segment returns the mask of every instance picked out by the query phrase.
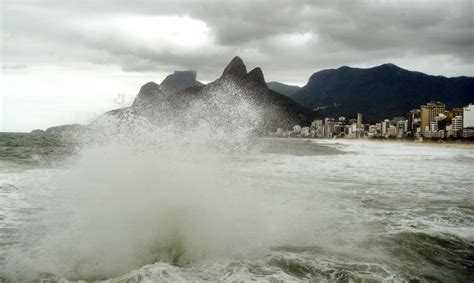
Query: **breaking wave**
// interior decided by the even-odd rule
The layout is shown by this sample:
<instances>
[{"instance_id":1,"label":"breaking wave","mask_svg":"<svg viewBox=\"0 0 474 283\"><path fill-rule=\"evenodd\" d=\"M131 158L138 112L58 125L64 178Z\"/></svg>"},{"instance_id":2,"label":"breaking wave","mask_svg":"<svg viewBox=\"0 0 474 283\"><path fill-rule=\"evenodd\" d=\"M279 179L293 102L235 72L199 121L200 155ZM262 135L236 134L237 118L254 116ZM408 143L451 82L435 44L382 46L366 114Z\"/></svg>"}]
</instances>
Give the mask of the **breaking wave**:
<instances>
[{"instance_id":1,"label":"breaking wave","mask_svg":"<svg viewBox=\"0 0 474 283\"><path fill-rule=\"evenodd\" d=\"M33 253L12 255L9 270L15 270L20 278L34 278L40 274L49 274L73 280L94 280L105 279L124 274L147 264L163 262L176 266L187 266L194 263L219 258L245 258L259 255L270 247L298 234L298 227L304 225L291 220L291 212L278 210L261 201L266 198L252 186L252 181L237 178L232 172L233 159L253 144L255 131L260 123L260 111L236 88L227 96L216 94L209 101L195 101L184 112L176 113L179 118L159 116L160 120L155 121L132 114L131 110L126 110L119 119L114 115L104 116L94 123L92 133L79 137L83 147L70 163L67 171L52 178L51 185L56 188L57 203L48 209L43 222L48 228Z\"/></svg>"}]
</instances>

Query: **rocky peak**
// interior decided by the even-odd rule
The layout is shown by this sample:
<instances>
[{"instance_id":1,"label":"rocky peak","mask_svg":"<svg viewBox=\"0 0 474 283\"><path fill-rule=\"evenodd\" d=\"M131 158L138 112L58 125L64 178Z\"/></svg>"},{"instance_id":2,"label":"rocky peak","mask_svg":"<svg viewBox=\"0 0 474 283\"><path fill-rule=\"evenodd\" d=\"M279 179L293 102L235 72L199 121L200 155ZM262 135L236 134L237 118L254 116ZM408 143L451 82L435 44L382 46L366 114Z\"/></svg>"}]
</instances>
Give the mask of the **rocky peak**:
<instances>
[{"instance_id":1,"label":"rocky peak","mask_svg":"<svg viewBox=\"0 0 474 283\"><path fill-rule=\"evenodd\" d=\"M139 93L150 93L154 91L159 90L160 86L157 83L153 82L149 82L145 84L144 84L141 88Z\"/></svg>"},{"instance_id":2,"label":"rocky peak","mask_svg":"<svg viewBox=\"0 0 474 283\"><path fill-rule=\"evenodd\" d=\"M161 88L160 85L159 85L154 82L149 82L147 83L141 87L139 92L133 103L133 105L141 105L151 103L158 99L163 93Z\"/></svg>"},{"instance_id":3,"label":"rocky peak","mask_svg":"<svg viewBox=\"0 0 474 283\"><path fill-rule=\"evenodd\" d=\"M244 80L244 84L249 86L250 87L257 87L266 89L267 85L264 78L263 72L262 72L261 68L257 67L252 70L245 76Z\"/></svg>"},{"instance_id":4,"label":"rocky peak","mask_svg":"<svg viewBox=\"0 0 474 283\"><path fill-rule=\"evenodd\" d=\"M240 79L244 78L247 74L247 70L245 65L240 57L237 56L236 55L226 67L223 72L221 78L233 78Z\"/></svg>"},{"instance_id":5,"label":"rocky peak","mask_svg":"<svg viewBox=\"0 0 474 283\"><path fill-rule=\"evenodd\" d=\"M195 79L197 75L195 71L189 70L191 71L176 71L172 74L169 75L162 81L161 86L166 92L170 93L174 92L179 91L192 86L201 85L201 83Z\"/></svg>"}]
</instances>

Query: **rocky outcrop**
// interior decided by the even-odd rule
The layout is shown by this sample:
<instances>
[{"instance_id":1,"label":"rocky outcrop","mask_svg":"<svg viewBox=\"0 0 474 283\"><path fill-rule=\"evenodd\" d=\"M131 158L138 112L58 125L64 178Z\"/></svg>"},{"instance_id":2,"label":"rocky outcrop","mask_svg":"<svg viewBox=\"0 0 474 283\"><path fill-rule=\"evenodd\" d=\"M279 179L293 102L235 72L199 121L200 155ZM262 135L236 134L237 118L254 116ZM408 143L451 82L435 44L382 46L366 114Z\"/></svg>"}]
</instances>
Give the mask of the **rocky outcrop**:
<instances>
[{"instance_id":1,"label":"rocky outcrop","mask_svg":"<svg viewBox=\"0 0 474 283\"><path fill-rule=\"evenodd\" d=\"M264 91L268 90L267 84L266 84L263 73L261 69L262 68L257 67L252 70L245 76L241 82L242 85L246 88L251 90L253 89L254 90L258 88L260 91Z\"/></svg>"},{"instance_id":2,"label":"rocky outcrop","mask_svg":"<svg viewBox=\"0 0 474 283\"><path fill-rule=\"evenodd\" d=\"M164 100L172 94L179 91L183 90L189 87L202 85L203 84L196 80L197 75L195 71L175 71L174 73L169 75L163 80L161 84L158 84L154 82L149 82L142 86L138 94L133 103L134 106L143 107L147 107L155 104L160 102Z\"/></svg>"},{"instance_id":3,"label":"rocky outcrop","mask_svg":"<svg viewBox=\"0 0 474 283\"><path fill-rule=\"evenodd\" d=\"M197 77L196 71L175 71L174 73L169 75L164 79L160 85L165 93L171 94L175 92L183 90L189 87L202 85L202 83L196 80L196 75Z\"/></svg>"},{"instance_id":4,"label":"rocky outcrop","mask_svg":"<svg viewBox=\"0 0 474 283\"><path fill-rule=\"evenodd\" d=\"M157 84L154 82L148 82L140 88L140 90L135 99L133 103L134 106L142 106L156 103L159 100L165 98L165 94L161 87Z\"/></svg>"},{"instance_id":5,"label":"rocky outcrop","mask_svg":"<svg viewBox=\"0 0 474 283\"><path fill-rule=\"evenodd\" d=\"M240 57L237 56L236 55L226 67L223 72L220 78L221 79L239 80L244 78L247 74L247 70L245 65Z\"/></svg>"}]
</instances>

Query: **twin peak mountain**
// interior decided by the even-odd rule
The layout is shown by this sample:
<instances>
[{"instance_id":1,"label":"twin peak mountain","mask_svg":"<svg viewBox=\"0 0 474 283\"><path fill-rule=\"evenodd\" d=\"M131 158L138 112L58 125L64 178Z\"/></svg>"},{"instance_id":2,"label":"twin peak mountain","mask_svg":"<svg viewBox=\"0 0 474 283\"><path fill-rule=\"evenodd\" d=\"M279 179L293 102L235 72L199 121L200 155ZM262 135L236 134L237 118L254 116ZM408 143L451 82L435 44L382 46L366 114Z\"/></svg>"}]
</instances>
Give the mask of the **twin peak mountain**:
<instances>
[{"instance_id":1,"label":"twin peak mountain","mask_svg":"<svg viewBox=\"0 0 474 283\"><path fill-rule=\"evenodd\" d=\"M182 92L192 87L201 87L206 90L206 88L203 84L196 80L196 71L175 71L174 73L169 75L163 80L161 84L150 82L142 86L133 104L135 106L146 106L154 103L158 101L166 99L175 93ZM244 63L240 57L236 56L232 60L225 68L220 78L209 84L207 88L221 85L226 82L232 82L241 87L250 88L254 88L259 91L264 91L268 90L263 74L262 70L258 67L247 73L247 69Z\"/></svg>"},{"instance_id":2,"label":"twin peak mountain","mask_svg":"<svg viewBox=\"0 0 474 283\"><path fill-rule=\"evenodd\" d=\"M215 103L233 103L237 101L235 97L239 95L256 106L261 112L262 118L260 130L265 131L274 129L278 127L291 127L296 124L308 124L313 115L312 111L302 106L288 97L268 88L262 70L258 67L248 72L246 66L240 57L235 56L225 68L220 77L214 81L207 84L203 84L196 80L196 71L177 71L167 76L160 84L149 82L142 86L131 107L110 111L110 114L121 114L125 111L129 112L159 121L169 117L182 115L188 107L192 107L192 102L199 101L204 102L211 111L220 107ZM225 100L213 99L217 95L227 98Z\"/></svg>"}]
</instances>

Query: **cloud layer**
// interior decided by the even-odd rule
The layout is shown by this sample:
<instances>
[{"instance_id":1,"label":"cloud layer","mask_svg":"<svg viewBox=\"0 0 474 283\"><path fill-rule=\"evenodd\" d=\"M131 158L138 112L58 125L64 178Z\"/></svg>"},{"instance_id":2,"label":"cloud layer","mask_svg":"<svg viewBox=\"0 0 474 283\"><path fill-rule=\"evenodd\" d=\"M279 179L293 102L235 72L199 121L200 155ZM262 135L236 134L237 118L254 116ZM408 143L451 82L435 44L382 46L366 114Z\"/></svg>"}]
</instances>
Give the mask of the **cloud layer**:
<instances>
[{"instance_id":1,"label":"cloud layer","mask_svg":"<svg viewBox=\"0 0 474 283\"><path fill-rule=\"evenodd\" d=\"M182 1L67 1L61 0L39 1L7 1L3 5L3 53L7 66L25 64L22 60L52 62L85 61L101 64L112 64L120 66L124 71L152 71L170 68L182 69L193 68L202 70L205 79L211 79L233 55L239 54L253 64L264 66L266 71L277 74L284 81L303 81L311 73L319 69L344 65L370 65L397 59L401 62L411 62L410 66L437 74L456 75L472 75L474 44L473 1L317 1ZM444 68L438 64L449 60L451 66ZM304 79L291 73L306 74Z\"/></svg>"}]
</instances>

